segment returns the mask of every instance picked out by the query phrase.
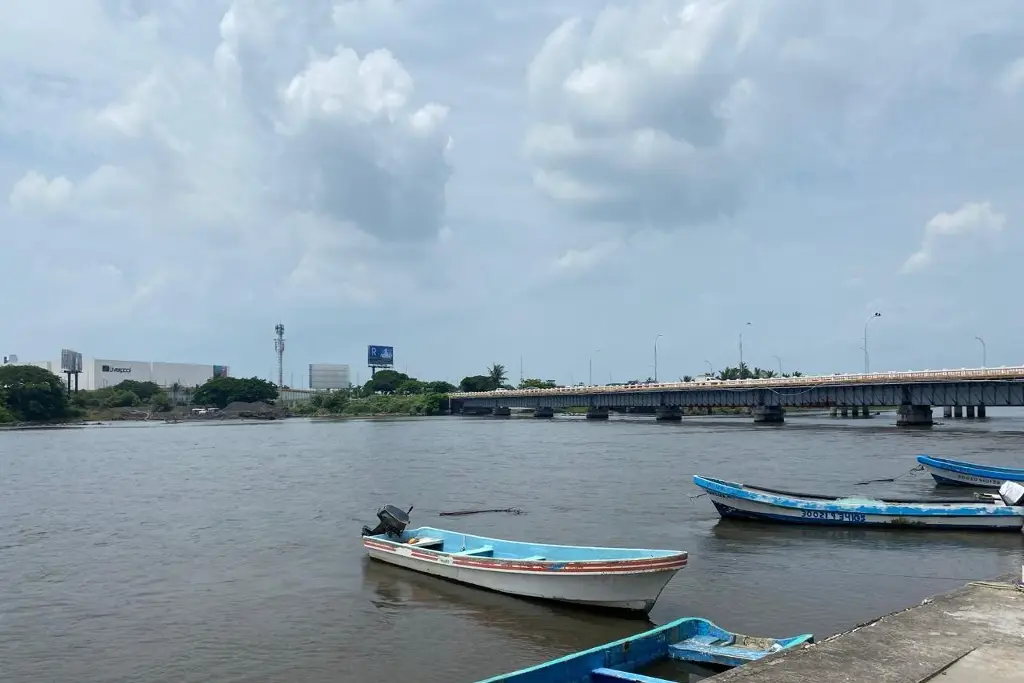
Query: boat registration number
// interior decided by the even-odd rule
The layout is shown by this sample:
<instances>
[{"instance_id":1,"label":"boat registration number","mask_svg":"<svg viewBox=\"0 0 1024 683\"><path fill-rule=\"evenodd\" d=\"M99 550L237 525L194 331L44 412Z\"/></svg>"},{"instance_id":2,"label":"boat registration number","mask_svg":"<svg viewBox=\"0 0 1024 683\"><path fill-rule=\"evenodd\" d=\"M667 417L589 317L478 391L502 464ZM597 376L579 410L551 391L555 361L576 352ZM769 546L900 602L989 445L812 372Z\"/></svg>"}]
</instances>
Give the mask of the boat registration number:
<instances>
[{"instance_id":1,"label":"boat registration number","mask_svg":"<svg viewBox=\"0 0 1024 683\"><path fill-rule=\"evenodd\" d=\"M832 521L859 523L866 522L867 518L865 513L841 511L809 510L805 509L801 511L804 518Z\"/></svg>"},{"instance_id":2,"label":"boat registration number","mask_svg":"<svg viewBox=\"0 0 1024 683\"><path fill-rule=\"evenodd\" d=\"M449 555L440 555L437 559L437 563L444 565L453 565L453 558Z\"/></svg>"}]
</instances>

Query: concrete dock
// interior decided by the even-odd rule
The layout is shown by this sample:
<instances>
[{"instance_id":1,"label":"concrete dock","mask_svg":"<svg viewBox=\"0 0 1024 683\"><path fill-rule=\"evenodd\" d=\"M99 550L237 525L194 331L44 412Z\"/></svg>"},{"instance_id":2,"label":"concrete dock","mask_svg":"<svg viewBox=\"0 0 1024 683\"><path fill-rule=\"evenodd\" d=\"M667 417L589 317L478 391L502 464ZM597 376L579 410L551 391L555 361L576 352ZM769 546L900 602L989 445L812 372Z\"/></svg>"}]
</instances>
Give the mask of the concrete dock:
<instances>
[{"instance_id":1,"label":"concrete dock","mask_svg":"<svg viewBox=\"0 0 1024 683\"><path fill-rule=\"evenodd\" d=\"M947 683L1021 683L1024 679L1024 592L1008 581L975 582L955 591L927 599L919 605L887 615L799 650L779 654L714 676L715 683L920 683L928 681Z\"/></svg>"}]
</instances>

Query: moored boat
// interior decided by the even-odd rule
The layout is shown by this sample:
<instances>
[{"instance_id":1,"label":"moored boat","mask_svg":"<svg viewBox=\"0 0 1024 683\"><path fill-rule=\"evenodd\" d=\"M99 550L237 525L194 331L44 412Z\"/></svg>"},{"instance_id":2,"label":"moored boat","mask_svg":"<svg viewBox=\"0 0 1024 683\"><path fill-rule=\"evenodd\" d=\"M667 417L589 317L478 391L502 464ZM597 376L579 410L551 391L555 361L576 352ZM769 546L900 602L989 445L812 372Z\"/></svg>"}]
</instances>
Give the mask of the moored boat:
<instances>
[{"instance_id":1,"label":"moored boat","mask_svg":"<svg viewBox=\"0 0 1024 683\"><path fill-rule=\"evenodd\" d=\"M930 456L921 453L916 459L939 485L959 485L989 488L998 488L1006 481L1024 483L1024 468L1012 468L987 465Z\"/></svg>"},{"instance_id":2,"label":"moored boat","mask_svg":"<svg viewBox=\"0 0 1024 683\"><path fill-rule=\"evenodd\" d=\"M693 480L696 485L705 490L722 517L800 524L920 528L1001 531L1020 531L1024 525L1024 507L1020 506L1019 484L1005 482L998 495L979 494L972 498L955 500L881 499L862 497L833 497L784 491L747 485L694 475Z\"/></svg>"},{"instance_id":3,"label":"moored boat","mask_svg":"<svg viewBox=\"0 0 1024 683\"><path fill-rule=\"evenodd\" d=\"M504 540L431 527L408 528L408 512L387 504L378 511L380 522L376 528L363 527L363 545L370 558L424 573L482 588L517 596L643 613L649 612L671 578L688 563L688 553L680 550L613 548L545 544Z\"/></svg>"},{"instance_id":4,"label":"moored boat","mask_svg":"<svg viewBox=\"0 0 1024 683\"><path fill-rule=\"evenodd\" d=\"M486 679L477 683L611 683L615 681L639 681L645 683L673 683L667 679L637 674L638 670L666 660L690 662L719 667L735 667L784 650L813 642L813 634L807 634L781 639L748 636L727 631L704 618L687 617L639 634L517 671Z\"/></svg>"}]
</instances>

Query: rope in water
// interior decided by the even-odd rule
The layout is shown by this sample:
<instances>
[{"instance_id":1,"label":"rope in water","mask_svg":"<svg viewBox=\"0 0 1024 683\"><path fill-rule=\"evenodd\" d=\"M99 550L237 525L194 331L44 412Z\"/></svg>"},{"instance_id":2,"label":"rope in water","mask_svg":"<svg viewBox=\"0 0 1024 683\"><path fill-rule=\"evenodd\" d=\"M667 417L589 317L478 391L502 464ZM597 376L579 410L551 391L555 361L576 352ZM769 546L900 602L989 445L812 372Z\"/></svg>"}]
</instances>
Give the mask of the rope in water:
<instances>
[{"instance_id":1,"label":"rope in water","mask_svg":"<svg viewBox=\"0 0 1024 683\"><path fill-rule=\"evenodd\" d=\"M894 482L903 477L916 472L925 470L923 465L918 465L905 472L895 477L869 480L858 482L853 485L864 485L873 483Z\"/></svg>"},{"instance_id":2,"label":"rope in water","mask_svg":"<svg viewBox=\"0 0 1024 683\"><path fill-rule=\"evenodd\" d=\"M510 508L481 509L473 510L464 510L444 512L440 512L438 516L462 516L466 515L501 512L518 515L523 513L522 509L515 507Z\"/></svg>"}]
</instances>

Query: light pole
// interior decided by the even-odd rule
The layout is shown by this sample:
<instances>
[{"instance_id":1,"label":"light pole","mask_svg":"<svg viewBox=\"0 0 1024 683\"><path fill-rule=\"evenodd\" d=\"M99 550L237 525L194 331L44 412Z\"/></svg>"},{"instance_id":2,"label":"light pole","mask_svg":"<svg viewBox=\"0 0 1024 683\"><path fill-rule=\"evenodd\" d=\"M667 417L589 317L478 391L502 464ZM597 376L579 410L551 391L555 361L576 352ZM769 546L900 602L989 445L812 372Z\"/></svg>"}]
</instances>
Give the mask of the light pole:
<instances>
[{"instance_id":1,"label":"light pole","mask_svg":"<svg viewBox=\"0 0 1024 683\"><path fill-rule=\"evenodd\" d=\"M657 383L658 365L658 340L663 334L659 334L655 337L654 344L654 382Z\"/></svg>"},{"instance_id":2,"label":"light pole","mask_svg":"<svg viewBox=\"0 0 1024 683\"><path fill-rule=\"evenodd\" d=\"M743 334L742 327L739 336L739 370L742 376L744 366L743 353ZM750 326L751 324L750 322L746 322L745 325Z\"/></svg>"},{"instance_id":3,"label":"light pole","mask_svg":"<svg viewBox=\"0 0 1024 683\"><path fill-rule=\"evenodd\" d=\"M600 348L593 351L589 360L588 381L588 386L593 386L592 369L592 356L602 350Z\"/></svg>"},{"instance_id":4,"label":"light pole","mask_svg":"<svg viewBox=\"0 0 1024 683\"><path fill-rule=\"evenodd\" d=\"M712 364L708 360L704 360L705 364L708 366L709 370L708 375L709 377L715 374L714 373L714 372Z\"/></svg>"},{"instance_id":5,"label":"light pole","mask_svg":"<svg viewBox=\"0 0 1024 683\"><path fill-rule=\"evenodd\" d=\"M975 339L981 343L983 355L983 359L982 368L987 368L987 348L984 340L981 336L976 336Z\"/></svg>"},{"instance_id":6,"label":"light pole","mask_svg":"<svg viewBox=\"0 0 1024 683\"><path fill-rule=\"evenodd\" d=\"M876 312L865 321L864 328L863 344L864 358L864 373L869 375L870 369L870 365L868 347L868 324L874 319L882 316L881 312Z\"/></svg>"},{"instance_id":7,"label":"light pole","mask_svg":"<svg viewBox=\"0 0 1024 683\"><path fill-rule=\"evenodd\" d=\"M782 361L781 357L777 355L773 355L773 357L777 360L778 364L779 376L781 377L783 374L783 368Z\"/></svg>"}]
</instances>

